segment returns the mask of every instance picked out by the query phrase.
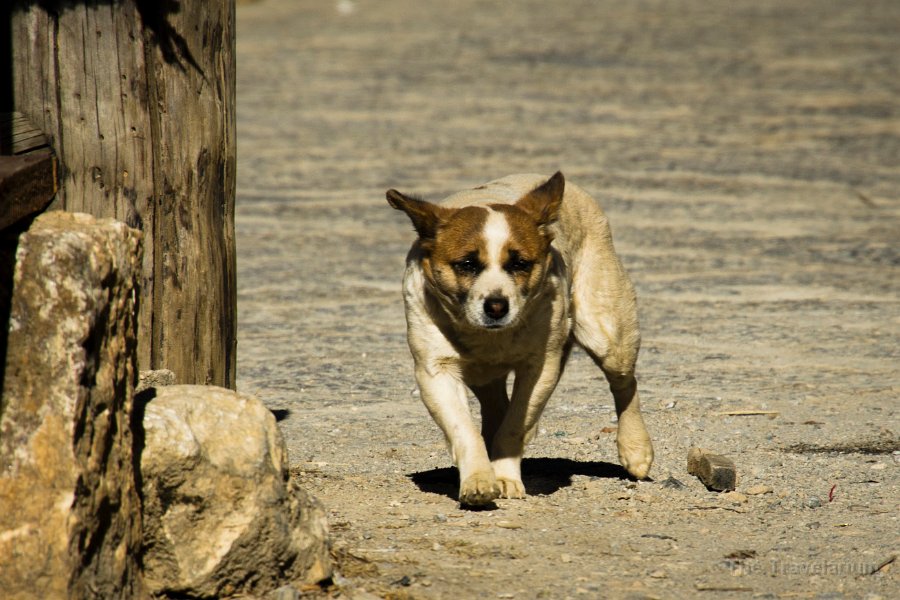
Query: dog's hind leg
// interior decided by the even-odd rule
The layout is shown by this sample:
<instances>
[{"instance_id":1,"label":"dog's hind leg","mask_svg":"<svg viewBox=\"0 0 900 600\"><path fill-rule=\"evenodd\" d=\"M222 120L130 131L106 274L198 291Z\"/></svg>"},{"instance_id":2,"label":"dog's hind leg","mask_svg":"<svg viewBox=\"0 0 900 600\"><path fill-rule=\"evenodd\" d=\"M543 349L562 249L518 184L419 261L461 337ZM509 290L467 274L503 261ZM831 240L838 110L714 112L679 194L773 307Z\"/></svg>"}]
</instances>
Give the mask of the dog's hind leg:
<instances>
[{"instance_id":1,"label":"dog's hind leg","mask_svg":"<svg viewBox=\"0 0 900 600\"><path fill-rule=\"evenodd\" d=\"M618 417L617 446L620 463L631 475L642 480L647 477L653 461L653 453L652 444L640 411L639 398L635 376L631 370L623 371L606 361L600 364L605 374L614 398Z\"/></svg>"},{"instance_id":2,"label":"dog's hind leg","mask_svg":"<svg viewBox=\"0 0 900 600\"><path fill-rule=\"evenodd\" d=\"M617 447L620 463L631 475L639 479L647 478L653 459L652 444L641 414L639 396L634 373L640 342L633 288L619 266L617 272L605 272L615 280L615 285L603 286L599 281L590 281L590 276L583 276L584 280L575 282L575 322L574 331L576 339L603 371L613 395L618 418ZM597 275L597 270L586 270L591 274Z\"/></svg>"},{"instance_id":3,"label":"dog's hind leg","mask_svg":"<svg viewBox=\"0 0 900 600\"><path fill-rule=\"evenodd\" d=\"M507 391L506 376L482 386L472 386L472 390L481 405L481 434L487 449L491 449L494 437L501 424L509 405L509 399Z\"/></svg>"}]
</instances>

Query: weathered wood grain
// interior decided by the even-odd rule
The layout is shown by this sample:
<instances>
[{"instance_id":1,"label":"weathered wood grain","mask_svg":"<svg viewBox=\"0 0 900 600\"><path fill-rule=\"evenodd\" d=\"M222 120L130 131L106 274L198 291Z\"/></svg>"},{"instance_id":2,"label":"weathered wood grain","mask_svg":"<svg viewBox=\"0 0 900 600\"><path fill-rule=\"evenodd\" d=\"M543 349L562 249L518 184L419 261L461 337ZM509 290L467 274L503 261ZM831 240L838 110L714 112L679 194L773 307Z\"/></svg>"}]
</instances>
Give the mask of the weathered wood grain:
<instances>
[{"instance_id":1,"label":"weathered wood grain","mask_svg":"<svg viewBox=\"0 0 900 600\"><path fill-rule=\"evenodd\" d=\"M16 112L11 113L0 113L0 155L12 155L21 154L47 146L47 139L43 132L32 124L23 114Z\"/></svg>"}]
</instances>

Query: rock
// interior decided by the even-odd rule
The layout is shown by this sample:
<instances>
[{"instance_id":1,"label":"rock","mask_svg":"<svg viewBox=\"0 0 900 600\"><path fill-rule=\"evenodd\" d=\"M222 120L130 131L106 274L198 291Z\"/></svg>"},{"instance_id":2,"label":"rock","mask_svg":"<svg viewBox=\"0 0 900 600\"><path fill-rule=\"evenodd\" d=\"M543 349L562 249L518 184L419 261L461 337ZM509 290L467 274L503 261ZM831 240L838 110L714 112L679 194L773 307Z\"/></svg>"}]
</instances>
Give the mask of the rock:
<instances>
[{"instance_id":1,"label":"rock","mask_svg":"<svg viewBox=\"0 0 900 600\"><path fill-rule=\"evenodd\" d=\"M684 483L677 479L671 476L661 482L661 487L669 489L683 489L686 487Z\"/></svg>"},{"instance_id":2,"label":"rock","mask_svg":"<svg viewBox=\"0 0 900 600\"><path fill-rule=\"evenodd\" d=\"M141 267L140 233L115 220L53 211L39 216L20 238L16 262L2 400L0 404L0 589L4 598L145 598L138 560L141 538L140 502L133 468L132 405L137 372L135 303Z\"/></svg>"},{"instance_id":3,"label":"rock","mask_svg":"<svg viewBox=\"0 0 900 600\"><path fill-rule=\"evenodd\" d=\"M143 483L145 543L144 554L145 580L152 593L196 597L217 597L235 594L264 595L287 583L316 583L331 575L327 544L327 526L323 509L289 478L286 447L273 415L259 400L216 387L174 385L155 389L155 397L147 403L143 422L145 443L140 460Z\"/></svg>"},{"instance_id":4,"label":"rock","mask_svg":"<svg viewBox=\"0 0 900 600\"><path fill-rule=\"evenodd\" d=\"M299 591L291 585L284 585L272 591L266 596L266 600L299 600L301 596Z\"/></svg>"},{"instance_id":5,"label":"rock","mask_svg":"<svg viewBox=\"0 0 900 600\"><path fill-rule=\"evenodd\" d=\"M173 385L176 383L175 375L173 371L166 369L160 369L158 370L150 370L140 371L139 376L139 382L135 392L139 393L147 389Z\"/></svg>"},{"instance_id":6,"label":"rock","mask_svg":"<svg viewBox=\"0 0 900 600\"><path fill-rule=\"evenodd\" d=\"M694 446L688 453L687 466L688 473L697 476L709 489L717 491L729 491L735 489L737 477L736 468L733 461L725 457Z\"/></svg>"},{"instance_id":7,"label":"rock","mask_svg":"<svg viewBox=\"0 0 900 600\"><path fill-rule=\"evenodd\" d=\"M745 494L734 491L722 493L721 498L726 501L735 504L743 504L748 502L748 498Z\"/></svg>"},{"instance_id":8,"label":"rock","mask_svg":"<svg viewBox=\"0 0 900 600\"><path fill-rule=\"evenodd\" d=\"M771 486L759 484L750 487L744 491L745 494L750 495L762 495L766 494L773 493L773 489Z\"/></svg>"}]
</instances>

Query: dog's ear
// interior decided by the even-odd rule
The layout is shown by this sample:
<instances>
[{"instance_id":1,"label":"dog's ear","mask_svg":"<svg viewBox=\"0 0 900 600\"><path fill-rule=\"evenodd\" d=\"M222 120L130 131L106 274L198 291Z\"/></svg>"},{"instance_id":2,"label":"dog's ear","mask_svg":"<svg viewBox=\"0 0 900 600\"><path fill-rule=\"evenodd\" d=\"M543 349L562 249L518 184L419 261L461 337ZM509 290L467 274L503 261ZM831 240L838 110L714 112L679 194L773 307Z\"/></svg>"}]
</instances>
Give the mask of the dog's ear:
<instances>
[{"instance_id":1,"label":"dog's ear","mask_svg":"<svg viewBox=\"0 0 900 600\"><path fill-rule=\"evenodd\" d=\"M406 196L394 189L389 189L386 194L387 201L393 208L406 212L421 240L433 240L439 224L446 215L447 209L414 197Z\"/></svg>"},{"instance_id":2,"label":"dog's ear","mask_svg":"<svg viewBox=\"0 0 900 600\"><path fill-rule=\"evenodd\" d=\"M558 171L552 177L517 201L516 205L530 214L536 219L538 226L543 227L557 221L564 193L565 181L562 173Z\"/></svg>"}]
</instances>

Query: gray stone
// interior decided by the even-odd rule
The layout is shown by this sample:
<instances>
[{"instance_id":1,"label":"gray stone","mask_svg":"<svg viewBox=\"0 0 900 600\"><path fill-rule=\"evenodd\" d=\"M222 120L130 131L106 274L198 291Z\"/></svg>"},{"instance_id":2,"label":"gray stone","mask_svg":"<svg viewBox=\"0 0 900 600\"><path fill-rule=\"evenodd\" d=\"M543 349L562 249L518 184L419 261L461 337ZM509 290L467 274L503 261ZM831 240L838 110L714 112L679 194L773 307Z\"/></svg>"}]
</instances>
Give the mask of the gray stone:
<instances>
[{"instance_id":1,"label":"gray stone","mask_svg":"<svg viewBox=\"0 0 900 600\"><path fill-rule=\"evenodd\" d=\"M144 506L145 548L144 562L146 582L153 593L202 597L218 597L239 594L264 595L289 582L312 583L326 579L331 573L327 544L327 526L323 509L289 478L287 453L283 438L270 411L257 399L217 387L176 385L156 389L156 396L146 404L143 423L145 443L141 457Z\"/></svg>"},{"instance_id":2,"label":"gray stone","mask_svg":"<svg viewBox=\"0 0 900 600\"><path fill-rule=\"evenodd\" d=\"M132 405L136 374L135 303L141 266L140 233L110 219L97 220L89 215L51 212L38 217L20 239L15 270L2 403L0 407L0 589L4 598L139 598L145 596L137 560L141 539L141 512L133 468Z\"/></svg>"}]
</instances>

